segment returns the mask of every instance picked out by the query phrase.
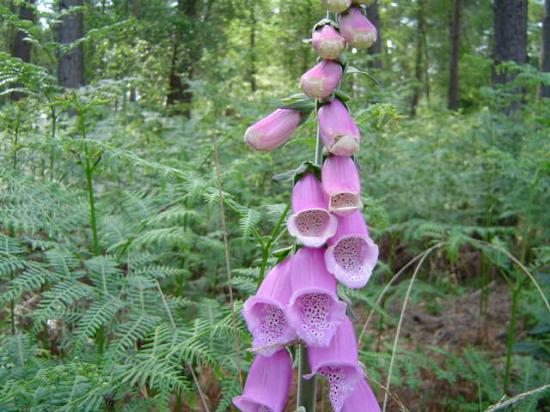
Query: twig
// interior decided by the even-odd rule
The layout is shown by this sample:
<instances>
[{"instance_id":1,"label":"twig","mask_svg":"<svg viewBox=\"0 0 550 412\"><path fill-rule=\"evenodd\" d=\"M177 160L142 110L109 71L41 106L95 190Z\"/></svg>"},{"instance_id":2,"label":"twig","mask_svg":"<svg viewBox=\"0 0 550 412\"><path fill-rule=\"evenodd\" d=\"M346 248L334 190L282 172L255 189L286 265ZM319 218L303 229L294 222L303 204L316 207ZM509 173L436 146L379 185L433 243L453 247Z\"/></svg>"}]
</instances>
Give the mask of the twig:
<instances>
[{"instance_id":1,"label":"twig","mask_svg":"<svg viewBox=\"0 0 550 412\"><path fill-rule=\"evenodd\" d=\"M425 251L417 265L409 283L402 307L398 324L395 336L392 350L392 354L386 382L383 406L383 412L385 412L387 407L389 388L390 388L393 366L397 349L398 342L401 328L403 321L405 312L412 288L417 275L424 261L431 252L436 249L441 245L437 244L438 245L433 246Z\"/></svg>"},{"instance_id":2,"label":"twig","mask_svg":"<svg viewBox=\"0 0 550 412\"><path fill-rule=\"evenodd\" d=\"M483 412L493 412L503 408L507 407L516 403L528 397L537 393L543 392L550 389L550 384L545 385L526 392L517 395L503 402L500 401L496 404L492 405Z\"/></svg>"},{"instance_id":3,"label":"twig","mask_svg":"<svg viewBox=\"0 0 550 412\"><path fill-rule=\"evenodd\" d=\"M206 412L210 412L210 410L208 406L204 392L203 392L192 366L189 366L189 369L193 378L194 383L197 388L201 401Z\"/></svg>"},{"instance_id":4,"label":"twig","mask_svg":"<svg viewBox=\"0 0 550 412\"><path fill-rule=\"evenodd\" d=\"M235 308L232 285L232 278L230 260L227 228L225 215L224 196L222 188L220 165L219 157L218 142L216 137L213 138L216 183L220 199L219 203L222 227L223 232L224 250L226 268L228 285L229 298L231 309L231 318L234 340L234 346L236 357L236 364L237 372L241 386L243 383L241 367L241 361L240 346Z\"/></svg>"}]
</instances>

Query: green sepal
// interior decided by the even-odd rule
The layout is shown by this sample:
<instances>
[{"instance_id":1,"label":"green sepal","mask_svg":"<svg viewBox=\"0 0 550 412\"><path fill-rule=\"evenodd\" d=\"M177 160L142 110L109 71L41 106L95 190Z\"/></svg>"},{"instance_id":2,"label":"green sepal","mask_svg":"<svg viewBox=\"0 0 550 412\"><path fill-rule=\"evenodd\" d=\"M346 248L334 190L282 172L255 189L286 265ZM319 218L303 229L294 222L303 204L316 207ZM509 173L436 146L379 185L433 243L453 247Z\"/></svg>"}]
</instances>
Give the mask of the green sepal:
<instances>
[{"instance_id":1,"label":"green sepal","mask_svg":"<svg viewBox=\"0 0 550 412\"><path fill-rule=\"evenodd\" d=\"M273 180L280 182L287 182L292 181L293 185L303 177L306 173L310 172L314 174L320 181L321 177L321 168L310 161L304 161L298 168L273 176Z\"/></svg>"},{"instance_id":2,"label":"green sepal","mask_svg":"<svg viewBox=\"0 0 550 412\"><path fill-rule=\"evenodd\" d=\"M276 250L272 252L273 257L275 257L277 261L277 263L279 263L285 259L287 258L287 256L291 254L293 250L293 246L290 246Z\"/></svg>"},{"instance_id":3,"label":"green sepal","mask_svg":"<svg viewBox=\"0 0 550 412\"><path fill-rule=\"evenodd\" d=\"M286 103L278 107L282 109L287 109L294 110L299 112L301 117L298 126L302 125L308 118L311 113L316 107L316 101L308 97L304 94L295 94L281 100L282 103Z\"/></svg>"},{"instance_id":4,"label":"green sepal","mask_svg":"<svg viewBox=\"0 0 550 412\"><path fill-rule=\"evenodd\" d=\"M313 31L320 29L326 25L330 25L336 29L339 30L339 26L338 23L330 19L326 18L325 18L317 22L313 27Z\"/></svg>"}]
</instances>

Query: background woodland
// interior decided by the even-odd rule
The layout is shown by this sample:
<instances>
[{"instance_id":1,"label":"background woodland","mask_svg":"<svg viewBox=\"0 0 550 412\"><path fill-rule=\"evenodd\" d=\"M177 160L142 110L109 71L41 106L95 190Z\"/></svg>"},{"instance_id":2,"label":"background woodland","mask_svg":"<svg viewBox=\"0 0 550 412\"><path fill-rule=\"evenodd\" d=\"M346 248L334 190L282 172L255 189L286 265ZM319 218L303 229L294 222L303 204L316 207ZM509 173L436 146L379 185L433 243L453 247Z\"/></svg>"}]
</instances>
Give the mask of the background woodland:
<instances>
[{"instance_id":1,"label":"background woodland","mask_svg":"<svg viewBox=\"0 0 550 412\"><path fill-rule=\"evenodd\" d=\"M280 100L299 91L297 78L316 61L307 39L324 13L318 0L0 0L0 411L227 411L251 362L250 338L238 312L243 300L255 291L260 268L274 264L276 251L292 243L278 222L284 218L293 169L314 154L315 122L311 117L285 146L272 154L253 152L241 141L245 128L280 104ZM362 150L358 156L364 193L364 213L382 256L369 286L359 291L342 289L339 294L353 304L354 323L362 326L360 356L379 399L392 362L389 411L482 411L503 400L528 392L500 410L550 411L550 272L550 208L550 0L380 0L368 8L368 17L379 29L379 41L367 52L347 49L348 63L371 74L346 76L344 91L355 98L349 103L362 132ZM229 287L237 311L232 314Z\"/></svg>"}]
</instances>

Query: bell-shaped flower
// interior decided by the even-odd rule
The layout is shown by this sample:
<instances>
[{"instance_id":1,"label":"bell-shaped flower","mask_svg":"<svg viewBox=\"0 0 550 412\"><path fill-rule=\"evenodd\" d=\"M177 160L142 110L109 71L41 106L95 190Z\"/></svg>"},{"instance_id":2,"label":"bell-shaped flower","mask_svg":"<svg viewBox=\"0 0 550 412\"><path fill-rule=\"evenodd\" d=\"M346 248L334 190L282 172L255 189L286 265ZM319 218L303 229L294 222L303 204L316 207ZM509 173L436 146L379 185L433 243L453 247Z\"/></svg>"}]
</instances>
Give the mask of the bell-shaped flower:
<instances>
[{"instance_id":1,"label":"bell-shaped flower","mask_svg":"<svg viewBox=\"0 0 550 412\"><path fill-rule=\"evenodd\" d=\"M290 270L291 274L292 295L287 310L287 315L289 322L301 339L310 347L328 347L339 325L345 318L346 304L338 299L336 292L336 282L334 277L327 272L323 259L323 250L314 248L302 248L293 256Z\"/></svg>"},{"instance_id":2,"label":"bell-shaped flower","mask_svg":"<svg viewBox=\"0 0 550 412\"><path fill-rule=\"evenodd\" d=\"M332 156L326 159L322 167L322 185L329 198L329 211L338 215L347 215L361 208L362 204L360 195L361 189L360 180L357 168L354 162L350 157L340 156Z\"/></svg>"},{"instance_id":3,"label":"bell-shaped flower","mask_svg":"<svg viewBox=\"0 0 550 412\"><path fill-rule=\"evenodd\" d=\"M315 66L302 75L300 81L300 86L305 94L311 98L320 99L327 97L336 89L342 78L343 74L343 70L340 64L330 60L323 60Z\"/></svg>"},{"instance_id":4,"label":"bell-shaped flower","mask_svg":"<svg viewBox=\"0 0 550 412\"><path fill-rule=\"evenodd\" d=\"M325 25L313 31L312 36L312 46L318 56L324 59L334 60L339 58L341 54L345 49L347 44L346 41L333 26L329 24L325 24Z\"/></svg>"},{"instance_id":5,"label":"bell-shaped flower","mask_svg":"<svg viewBox=\"0 0 550 412\"><path fill-rule=\"evenodd\" d=\"M340 13L344 11L350 7L352 1L350 0L321 0L322 5L327 11L336 13Z\"/></svg>"},{"instance_id":6,"label":"bell-shaped flower","mask_svg":"<svg viewBox=\"0 0 550 412\"><path fill-rule=\"evenodd\" d=\"M346 400L352 393L357 383L365 375L358 361L358 351L355 334L351 321L346 317L339 326L329 346L325 348L308 347L307 352L311 374L304 376L307 380L316 374L324 376L327 380L330 386L329 397L332 407L335 412L340 412Z\"/></svg>"},{"instance_id":7,"label":"bell-shaped flower","mask_svg":"<svg viewBox=\"0 0 550 412\"><path fill-rule=\"evenodd\" d=\"M233 398L234 405L242 412L283 412L287 399L288 393L292 378L292 363L289 355L287 351L283 349L268 357L261 356L257 355L251 366L244 388L242 395Z\"/></svg>"},{"instance_id":8,"label":"bell-shaped flower","mask_svg":"<svg viewBox=\"0 0 550 412\"><path fill-rule=\"evenodd\" d=\"M347 216L342 216L338 218L338 228L335 236L329 239L329 246L325 253L325 262L328 271L333 274L338 281L350 288L360 288L366 285L377 262L379 252L378 247L369 236L368 228L360 211L357 211Z\"/></svg>"},{"instance_id":9,"label":"bell-shaped flower","mask_svg":"<svg viewBox=\"0 0 550 412\"><path fill-rule=\"evenodd\" d=\"M330 153L341 156L350 156L359 150L360 132L347 109L339 99L334 98L329 102L322 105L318 111L319 133L324 145Z\"/></svg>"},{"instance_id":10,"label":"bell-shaped flower","mask_svg":"<svg viewBox=\"0 0 550 412\"><path fill-rule=\"evenodd\" d=\"M348 43L354 47L359 48L369 48L376 42L377 36L377 29L367 18L363 13L360 7L352 7L344 14L340 15L339 26L341 35L345 38Z\"/></svg>"},{"instance_id":11,"label":"bell-shaped flower","mask_svg":"<svg viewBox=\"0 0 550 412\"><path fill-rule=\"evenodd\" d=\"M331 237L335 234L337 227L337 218L328 211L328 198L321 186L321 184L312 173L308 173L295 184L292 193L291 201L293 214L288 218L287 227L290 235L294 236L302 245L313 247L320 247Z\"/></svg>"},{"instance_id":12,"label":"bell-shaped flower","mask_svg":"<svg viewBox=\"0 0 550 412\"><path fill-rule=\"evenodd\" d=\"M299 111L288 109L278 109L267 116L250 126L246 131L244 137L245 142L256 150L267 151L271 151L285 143L299 125L301 119L301 115Z\"/></svg>"},{"instance_id":13,"label":"bell-shaped flower","mask_svg":"<svg viewBox=\"0 0 550 412\"><path fill-rule=\"evenodd\" d=\"M269 356L297 337L287 320L285 311L292 292L290 281L290 262L291 258L287 258L269 271L256 293L245 301L242 314L253 337L253 348L262 355Z\"/></svg>"},{"instance_id":14,"label":"bell-shaped flower","mask_svg":"<svg viewBox=\"0 0 550 412\"><path fill-rule=\"evenodd\" d=\"M366 412L380 412L381 410L377 400L365 379L361 379L356 385L354 390L350 396L346 400L340 412L355 412L359 411Z\"/></svg>"}]
</instances>

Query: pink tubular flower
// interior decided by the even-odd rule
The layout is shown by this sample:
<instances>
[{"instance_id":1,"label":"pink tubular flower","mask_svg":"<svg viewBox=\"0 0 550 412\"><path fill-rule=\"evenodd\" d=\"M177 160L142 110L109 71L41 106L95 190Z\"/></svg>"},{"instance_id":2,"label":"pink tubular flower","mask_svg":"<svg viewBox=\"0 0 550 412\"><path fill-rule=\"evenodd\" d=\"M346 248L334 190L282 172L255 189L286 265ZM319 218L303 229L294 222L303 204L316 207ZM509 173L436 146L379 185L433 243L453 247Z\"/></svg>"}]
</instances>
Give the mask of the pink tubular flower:
<instances>
[{"instance_id":1,"label":"pink tubular flower","mask_svg":"<svg viewBox=\"0 0 550 412\"><path fill-rule=\"evenodd\" d=\"M323 249L307 248L302 248L293 257L290 271L291 275L292 295L287 310L287 317L290 324L294 329L299 337L305 341L309 347L327 347L330 343L338 326L345 318L346 304L338 300L336 293L336 281L326 270L323 260Z\"/></svg>"},{"instance_id":2,"label":"pink tubular flower","mask_svg":"<svg viewBox=\"0 0 550 412\"><path fill-rule=\"evenodd\" d=\"M320 247L331 237L335 234L337 227L337 218L328 212L328 199L322 188L320 183L312 173L308 173L297 182L293 188L291 201L293 214L288 218L287 227L290 234L298 239L299 242L306 246L315 247Z\"/></svg>"},{"instance_id":3,"label":"pink tubular flower","mask_svg":"<svg viewBox=\"0 0 550 412\"><path fill-rule=\"evenodd\" d=\"M307 351L309 365L312 373L303 377L309 379L315 374L319 374L323 376L328 380L330 387L330 391L329 396L332 407L335 412L340 412L347 397L351 395L357 383L364 375L363 371L359 365L357 354L357 346L355 334L351 321L346 317L338 328L330 345L326 348L320 348L310 347ZM360 408L355 411L364 410Z\"/></svg>"},{"instance_id":4,"label":"pink tubular flower","mask_svg":"<svg viewBox=\"0 0 550 412\"><path fill-rule=\"evenodd\" d=\"M370 412L380 412L381 410L376 398L365 379L361 379L356 385L354 390L345 402L340 412L355 412L359 411Z\"/></svg>"},{"instance_id":5,"label":"pink tubular flower","mask_svg":"<svg viewBox=\"0 0 550 412\"><path fill-rule=\"evenodd\" d=\"M300 82L300 86L306 95L312 98L321 99L327 97L335 90L342 78L343 74L342 66L334 61L328 60L324 60L316 65L301 76Z\"/></svg>"},{"instance_id":6,"label":"pink tubular flower","mask_svg":"<svg viewBox=\"0 0 550 412\"><path fill-rule=\"evenodd\" d=\"M255 123L246 130L244 137L245 142L256 150L266 151L270 151L284 144L299 125L301 117L300 112L288 109L277 109L269 115Z\"/></svg>"},{"instance_id":7,"label":"pink tubular flower","mask_svg":"<svg viewBox=\"0 0 550 412\"><path fill-rule=\"evenodd\" d=\"M328 103L322 105L318 112L319 132L324 145L330 153L341 156L349 156L358 151L359 149L360 132L343 103L336 98Z\"/></svg>"},{"instance_id":8,"label":"pink tubular flower","mask_svg":"<svg viewBox=\"0 0 550 412\"><path fill-rule=\"evenodd\" d=\"M357 48L369 48L376 42L377 36L377 32L376 28L363 14L360 7L351 7L346 13L341 15L339 22L341 35L346 39L348 43Z\"/></svg>"},{"instance_id":9,"label":"pink tubular flower","mask_svg":"<svg viewBox=\"0 0 550 412\"><path fill-rule=\"evenodd\" d=\"M377 262L379 250L377 246L369 236L367 227L363 217L359 210L347 216L339 217L337 233L329 241L329 246L325 253L325 262L328 271L333 274L338 281L350 288L360 288L366 285Z\"/></svg>"},{"instance_id":10,"label":"pink tubular flower","mask_svg":"<svg viewBox=\"0 0 550 412\"><path fill-rule=\"evenodd\" d=\"M325 9L331 12L338 13L340 13L344 11L349 8L351 4L351 0L321 0L321 4L325 7Z\"/></svg>"},{"instance_id":11,"label":"pink tubular flower","mask_svg":"<svg viewBox=\"0 0 550 412\"><path fill-rule=\"evenodd\" d=\"M342 156L332 156L326 159L322 167L322 185L329 198L329 211L338 215L347 215L361 208L362 206L360 193L361 189L360 180L356 165L351 158Z\"/></svg>"},{"instance_id":12,"label":"pink tubular flower","mask_svg":"<svg viewBox=\"0 0 550 412\"><path fill-rule=\"evenodd\" d=\"M290 281L290 258L287 258L269 271L259 288L256 294L245 301L242 313L248 328L253 336L253 347L260 355L270 356L282 346L296 338L296 334L287 322L285 311L292 292Z\"/></svg>"},{"instance_id":13,"label":"pink tubular flower","mask_svg":"<svg viewBox=\"0 0 550 412\"><path fill-rule=\"evenodd\" d=\"M327 59L334 60L339 58L339 57L346 47L346 41L338 32L334 27L329 24L326 24L321 28L314 30L312 34L312 46L316 53L323 59Z\"/></svg>"},{"instance_id":14,"label":"pink tubular flower","mask_svg":"<svg viewBox=\"0 0 550 412\"><path fill-rule=\"evenodd\" d=\"M290 357L286 350L281 350L269 357L257 356L252 364L244 387L243 394L234 398L232 403L242 412L282 412L286 403L290 384L292 379L292 365Z\"/></svg>"}]
</instances>

